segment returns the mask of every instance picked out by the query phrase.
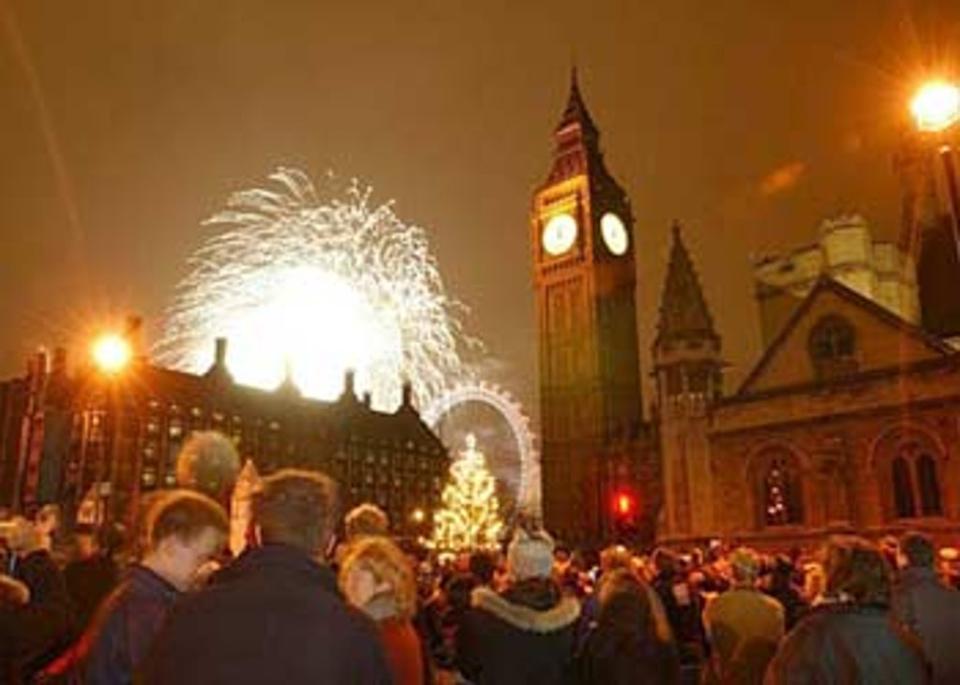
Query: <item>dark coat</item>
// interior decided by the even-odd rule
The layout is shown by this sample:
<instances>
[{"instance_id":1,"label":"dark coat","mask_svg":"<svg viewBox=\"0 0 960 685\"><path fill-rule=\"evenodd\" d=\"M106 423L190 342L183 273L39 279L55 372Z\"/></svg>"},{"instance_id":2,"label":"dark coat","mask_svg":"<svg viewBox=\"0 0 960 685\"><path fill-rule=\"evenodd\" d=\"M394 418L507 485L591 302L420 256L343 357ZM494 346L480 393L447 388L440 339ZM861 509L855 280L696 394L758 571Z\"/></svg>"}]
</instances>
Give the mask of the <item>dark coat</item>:
<instances>
[{"instance_id":1,"label":"dark coat","mask_svg":"<svg viewBox=\"0 0 960 685\"><path fill-rule=\"evenodd\" d=\"M68 596L62 573L46 550L37 550L18 561L13 575L30 589L30 602L22 607L0 610L0 676L7 682L17 682L30 677L49 663L68 645L72 635L74 622L71 602Z\"/></svg>"},{"instance_id":2,"label":"dark coat","mask_svg":"<svg viewBox=\"0 0 960 685\"><path fill-rule=\"evenodd\" d=\"M316 563L301 550L281 544L246 550L234 563L217 574L209 587L187 596L175 607L156 640L143 670L143 682L161 685L237 685L267 683L290 685L325 683L351 683L375 685L391 683L391 676L375 623L345 603L338 591L333 571Z\"/></svg>"},{"instance_id":3,"label":"dark coat","mask_svg":"<svg viewBox=\"0 0 960 685\"><path fill-rule=\"evenodd\" d=\"M960 592L947 587L941 583L932 569L910 567L904 570L894 592L893 613L920 641L933 668L933 682L938 685L960 683Z\"/></svg>"},{"instance_id":4,"label":"dark coat","mask_svg":"<svg viewBox=\"0 0 960 685\"><path fill-rule=\"evenodd\" d=\"M111 685L131 682L136 669L143 661L152 643L180 594L178 590L151 570L136 564L128 572L125 578L103 603L87 633L81 638L77 660L83 662L87 685Z\"/></svg>"},{"instance_id":5,"label":"dark coat","mask_svg":"<svg viewBox=\"0 0 960 685\"><path fill-rule=\"evenodd\" d=\"M765 685L799 685L841 683L861 683L873 685L923 685L929 682L929 670L918 642L897 624L885 607L865 606L838 603L819 606L807 613L781 643L779 650L767 669Z\"/></svg>"},{"instance_id":6,"label":"dark coat","mask_svg":"<svg viewBox=\"0 0 960 685\"><path fill-rule=\"evenodd\" d=\"M651 639L640 639L635 635L618 635L601 627L593 628L587 635L581 653L577 656L576 685L674 685L679 682L680 666L675 644Z\"/></svg>"},{"instance_id":7,"label":"dark coat","mask_svg":"<svg viewBox=\"0 0 960 685\"><path fill-rule=\"evenodd\" d=\"M96 555L89 558L72 562L65 567L64 574L67 589L73 603L77 621L77 628L81 631L87 628L101 602L116 588L119 578L117 564L108 555Z\"/></svg>"},{"instance_id":8,"label":"dark coat","mask_svg":"<svg viewBox=\"0 0 960 685\"><path fill-rule=\"evenodd\" d=\"M558 588L549 581L535 580L518 584L501 595L486 587L474 589L471 598L471 607L463 617L457 637L457 666L463 675L476 685L553 685L561 683L568 677L573 657L576 624L580 613L579 602L575 598L562 596Z\"/></svg>"}]
</instances>

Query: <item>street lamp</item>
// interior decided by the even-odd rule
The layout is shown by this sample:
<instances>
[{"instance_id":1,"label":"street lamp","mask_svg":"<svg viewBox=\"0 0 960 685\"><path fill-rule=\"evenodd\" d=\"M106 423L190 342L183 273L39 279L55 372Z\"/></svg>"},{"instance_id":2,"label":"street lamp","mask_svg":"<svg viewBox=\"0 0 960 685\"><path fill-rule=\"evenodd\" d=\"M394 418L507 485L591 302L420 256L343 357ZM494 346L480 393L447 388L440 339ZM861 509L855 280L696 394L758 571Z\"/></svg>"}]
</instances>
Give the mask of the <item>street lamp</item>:
<instances>
[{"instance_id":1,"label":"street lamp","mask_svg":"<svg viewBox=\"0 0 960 685\"><path fill-rule=\"evenodd\" d=\"M97 492L98 506L104 496L109 497L110 505L104 512L106 520L113 520L112 511L117 483L123 425L122 404L118 395L117 381L130 364L133 354L131 344L125 336L110 331L96 338L90 347L91 358L95 368L108 382L105 388L107 405L112 427L112 433L109 463L105 463L106 459L103 449L104 414L99 416L101 437L98 441L99 453L94 481Z\"/></svg>"},{"instance_id":2,"label":"street lamp","mask_svg":"<svg viewBox=\"0 0 960 685\"><path fill-rule=\"evenodd\" d=\"M115 375L121 372L128 364L132 356L132 352L129 342L122 336L112 333L107 333L97 338L94 342L91 349L91 355L96 366L100 371L109 375Z\"/></svg>"},{"instance_id":3,"label":"street lamp","mask_svg":"<svg viewBox=\"0 0 960 685\"><path fill-rule=\"evenodd\" d=\"M954 153L946 134L948 130L960 123L960 86L943 80L933 80L922 86L917 92L910 104L910 108L920 132L938 137L939 147L938 151L944 167L946 185L952 216L951 225L957 258L960 264L960 193L958 185Z\"/></svg>"}]
</instances>

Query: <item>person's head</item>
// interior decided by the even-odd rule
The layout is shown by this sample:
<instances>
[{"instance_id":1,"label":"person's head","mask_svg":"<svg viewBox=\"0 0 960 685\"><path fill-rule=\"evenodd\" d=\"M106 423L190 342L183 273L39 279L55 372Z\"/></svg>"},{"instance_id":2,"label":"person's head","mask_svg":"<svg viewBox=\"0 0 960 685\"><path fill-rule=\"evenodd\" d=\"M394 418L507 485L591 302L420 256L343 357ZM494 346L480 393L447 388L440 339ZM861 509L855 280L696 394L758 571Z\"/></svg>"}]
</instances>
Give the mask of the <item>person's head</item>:
<instances>
[{"instance_id":1,"label":"person's head","mask_svg":"<svg viewBox=\"0 0 960 685\"><path fill-rule=\"evenodd\" d=\"M410 619L416 611L416 580L410 561L396 545L386 537L368 536L351 545L340 569L339 582L342 590L350 603L368 612L375 619L394 617ZM387 601L374 604L375 598Z\"/></svg>"},{"instance_id":2,"label":"person's head","mask_svg":"<svg viewBox=\"0 0 960 685\"><path fill-rule=\"evenodd\" d=\"M824 570L822 564L815 562L810 562L804 565L803 584L803 594L808 602L814 602L823 596L826 585Z\"/></svg>"},{"instance_id":3,"label":"person's head","mask_svg":"<svg viewBox=\"0 0 960 685\"><path fill-rule=\"evenodd\" d=\"M216 431L199 431L191 434L183 446L177 458L176 467L176 479L179 487L195 490L223 502L233 488L240 470L240 459L233 441L226 436Z\"/></svg>"},{"instance_id":4,"label":"person's head","mask_svg":"<svg viewBox=\"0 0 960 685\"><path fill-rule=\"evenodd\" d=\"M518 527L507 549L507 568L510 579L515 582L536 578L548 578L552 577L554 543L548 532L541 530L528 531Z\"/></svg>"},{"instance_id":5,"label":"person's head","mask_svg":"<svg viewBox=\"0 0 960 685\"><path fill-rule=\"evenodd\" d=\"M482 551L475 551L470 555L469 562L469 568L470 572L477 580L480 584L489 585L493 582L497 566L494 556L490 552Z\"/></svg>"},{"instance_id":6,"label":"person's head","mask_svg":"<svg viewBox=\"0 0 960 685\"><path fill-rule=\"evenodd\" d=\"M874 604L879 605L889 605L891 582L891 569L881 550L871 542L855 536L838 536L830 539L826 546L825 560L826 594L832 597L846 599L860 605Z\"/></svg>"},{"instance_id":7,"label":"person's head","mask_svg":"<svg viewBox=\"0 0 960 685\"><path fill-rule=\"evenodd\" d=\"M755 551L749 548L745 547L739 547L731 554L730 559L731 572L734 583L741 586L751 586L755 585L760 569L760 561Z\"/></svg>"},{"instance_id":8,"label":"person's head","mask_svg":"<svg viewBox=\"0 0 960 685\"><path fill-rule=\"evenodd\" d=\"M35 525L39 534L43 536L50 537L59 529L61 521L61 512L59 506L55 504L46 504L39 509L35 516Z\"/></svg>"},{"instance_id":9,"label":"person's head","mask_svg":"<svg viewBox=\"0 0 960 685\"><path fill-rule=\"evenodd\" d=\"M629 569L631 565L632 556L629 550L625 547L621 545L612 545L602 550L600 554L600 568L602 573L608 573L618 569Z\"/></svg>"},{"instance_id":10,"label":"person's head","mask_svg":"<svg viewBox=\"0 0 960 685\"><path fill-rule=\"evenodd\" d=\"M677 555L669 549L662 547L658 547L653 554L653 564L655 569L658 574L665 573L672 573L676 571L678 563Z\"/></svg>"},{"instance_id":11,"label":"person's head","mask_svg":"<svg viewBox=\"0 0 960 685\"><path fill-rule=\"evenodd\" d=\"M899 541L894 535L886 535L880 541L879 546L879 550L886 560L891 569L897 569L899 565Z\"/></svg>"},{"instance_id":12,"label":"person's head","mask_svg":"<svg viewBox=\"0 0 960 685\"><path fill-rule=\"evenodd\" d=\"M283 469L263 479L260 489L255 493L252 502L252 523L261 544L284 544L300 549L318 560L329 550L339 517L339 507L336 483L327 476L319 472L296 469Z\"/></svg>"},{"instance_id":13,"label":"person's head","mask_svg":"<svg viewBox=\"0 0 960 685\"><path fill-rule=\"evenodd\" d=\"M8 521L6 534L7 546L12 553L19 556L24 556L42 547L42 536L35 525L24 517L17 516Z\"/></svg>"},{"instance_id":14,"label":"person's head","mask_svg":"<svg viewBox=\"0 0 960 685\"><path fill-rule=\"evenodd\" d=\"M80 524L75 527L74 532L75 555L79 559L89 559L97 555L100 551L100 539L96 530L92 525L86 524Z\"/></svg>"},{"instance_id":15,"label":"person's head","mask_svg":"<svg viewBox=\"0 0 960 685\"><path fill-rule=\"evenodd\" d=\"M652 589L627 569L618 568L607 574L601 583L598 595L599 604L598 629L605 634L610 633L639 636L641 640L656 640L664 643L673 640L668 620ZM612 646L622 644L619 640L611 640Z\"/></svg>"},{"instance_id":16,"label":"person's head","mask_svg":"<svg viewBox=\"0 0 960 685\"><path fill-rule=\"evenodd\" d=\"M226 513L219 504L207 496L188 490L172 490L153 500L147 512L145 525L146 549L142 562L180 590L185 590L189 587L198 569L222 549L228 533L229 525Z\"/></svg>"},{"instance_id":17,"label":"person's head","mask_svg":"<svg viewBox=\"0 0 960 685\"><path fill-rule=\"evenodd\" d=\"M389 532L389 520L385 512L372 503L363 503L353 508L346 516L344 520L345 535L348 543L366 536L387 536Z\"/></svg>"},{"instance_id":18,"label":"person's head","mask_svg":"<svg viewBox=\"0 0 960 685\"><path fill-rule=\"evenodd\" d=\"M909 533L903 537L900 546L900 550L909 567L920 568L933 568L936 558L936 549L931 539L919 533Z\"/></svg>"}]
</instances>

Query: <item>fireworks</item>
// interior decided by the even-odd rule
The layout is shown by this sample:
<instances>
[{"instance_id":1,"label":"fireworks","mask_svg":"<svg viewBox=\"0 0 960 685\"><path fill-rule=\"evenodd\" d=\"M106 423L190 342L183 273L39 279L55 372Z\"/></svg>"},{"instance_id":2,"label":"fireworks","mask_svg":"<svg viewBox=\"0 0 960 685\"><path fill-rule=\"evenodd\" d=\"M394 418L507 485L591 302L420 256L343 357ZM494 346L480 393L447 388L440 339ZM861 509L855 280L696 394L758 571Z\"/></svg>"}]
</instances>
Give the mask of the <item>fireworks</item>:
<instances>
[{"instance_id":1,"label":"fireworks","mask_svg":"<svg viewBox=\"0 0 960 685\"><path fill-rule=\"evenodd\" d=\"M190 272L179 286L156 351L160 362L199 373L210 365L214 338L227 337L229 344L227 364L236 382L271 389L279 385L288 371L304 395L331 400L339 394L346 369L356 370L358 389L371 391L374 407L391 410L398 404L402 380L409 380L422 404L438 397L447 386L470 377L460 356L465 346L475 342L463 333L459 317L463 309L447 295L423 229L403 223L395 214L391 203L372 204L371 189L354 182L339 192L332 177L318 190L308 176L297 169L280 168L269 177L279 188L244 190L229 197L226 207L203 223L225 229L205 242L189 261Z\"/></svg>"}]
</instances>

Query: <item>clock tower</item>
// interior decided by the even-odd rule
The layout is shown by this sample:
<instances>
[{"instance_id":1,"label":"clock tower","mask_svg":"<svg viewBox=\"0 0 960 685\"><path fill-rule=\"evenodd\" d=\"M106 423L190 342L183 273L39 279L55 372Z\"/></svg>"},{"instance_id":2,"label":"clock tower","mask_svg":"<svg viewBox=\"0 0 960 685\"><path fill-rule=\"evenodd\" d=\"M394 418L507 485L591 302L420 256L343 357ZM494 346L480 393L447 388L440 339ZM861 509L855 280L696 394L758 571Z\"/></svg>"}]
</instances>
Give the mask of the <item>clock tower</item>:
<instances>
[{"instance_id":1,"label":"clock tower","mask_svg":"<svg viewBox=\"0 0 960 685\"><path fill-rule=\"evenodd\" d=\"M599 133L583 101L574 70L566 108L554 132L555 148L548 177L532 197L531 238L539 338L539 385L542 444L543 512L546 526L572 542L599 541L612 530L613 503L620 493L614 454L638 438L643 427L635 300L636 274L633 212L626 194L607 170L599 145Z\"/></svg>"}]
</instances>

